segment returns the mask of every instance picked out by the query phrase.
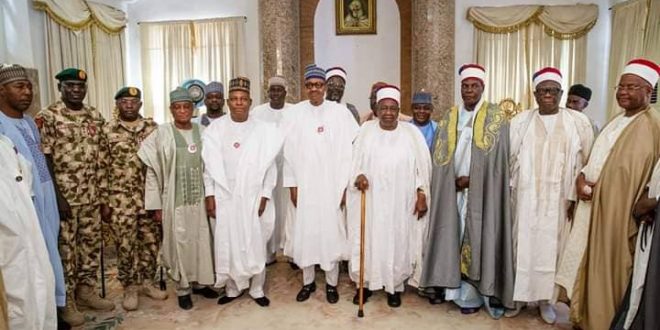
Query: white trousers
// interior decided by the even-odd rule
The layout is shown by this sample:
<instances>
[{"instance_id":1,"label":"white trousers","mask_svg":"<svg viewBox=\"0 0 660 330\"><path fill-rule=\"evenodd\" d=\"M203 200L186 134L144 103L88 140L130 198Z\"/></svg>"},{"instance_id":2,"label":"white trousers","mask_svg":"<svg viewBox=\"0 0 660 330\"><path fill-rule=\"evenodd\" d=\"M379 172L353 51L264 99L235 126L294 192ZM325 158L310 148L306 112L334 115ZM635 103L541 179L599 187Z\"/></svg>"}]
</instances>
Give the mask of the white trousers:
<instances>
[{"instance_id":1,"label":"white trousers","mask_svg":"<svg viewBox=\"0 0 660 330\"><path fill-rule=\"evenodd\" d=\"M252 298L259 298L265 296L263 289L266 277L266 268L262 272L258 274L253 276L250 280L250 286L249 293ZM239 291L235 282L230 278L226 283L225 289L227 297L235 297L239 296L241 292Z\"/></svg>"},{"instance_id":2,"label":"white trousers","mask_svg":"<svg viewBox=\"0 0 660 330\"><path fill-rule=\"evenodd\" d=\"M332 286L337 286L339 274L339 270L338 263L335 263L333 267L330 271L325 271L326 283ZM303 279L304 285L308 285L313 283L315 279L315 265L311 266L305 267L301 270L303 270Z\"/></svg>"}]
</instances>

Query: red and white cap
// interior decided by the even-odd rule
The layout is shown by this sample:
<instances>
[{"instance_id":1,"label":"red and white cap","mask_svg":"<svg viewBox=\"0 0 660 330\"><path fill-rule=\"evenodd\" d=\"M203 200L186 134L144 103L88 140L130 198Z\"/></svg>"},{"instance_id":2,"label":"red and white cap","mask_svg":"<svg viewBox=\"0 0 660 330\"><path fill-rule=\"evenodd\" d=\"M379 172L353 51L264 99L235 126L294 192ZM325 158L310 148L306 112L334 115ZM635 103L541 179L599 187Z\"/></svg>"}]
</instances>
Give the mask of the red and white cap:
<instances>
[{"instance_id":1,"label":"red and white cap","mask_svg":"<svg viewBox=\"0 0 660 330\"><path fill-rule=\"evenodd\" d=\"M330 79L331 77L336 76L341 77L344 81L345 82L347 81L347 77L346 73L344 69L340 67L333 67L326 70L326 80Z\"/></svg>"},{"instance_id":2,"label":"red and white cap","mask_svg":"<svg viewBox=\"0 0 660 330\"><path fill-rule=\"evenodd\" d=\"M630 61L625 67L621 75L628 74L632 74L636 75L650 83L652 87L657 83L660 77L660 67L655 63L651 61L646 59L639 58Z\"/></svg>"},{"instance_id":3,"label":"red and white cap","mask_svg":"<svg viewBox=\"0 0 660 330\"><path fill-rule=\"evenodd\" d=\"M400 90L398 87L391 85L385 85L377 90L376 97L376 101L379 102L382 100L387 99L391 99L397 102L397 104L400 104Z\"/></svg>"},{"instance_id":4,"label":"red and white cap","mask_svg":"<svg viewBox=\"0 0 660 330\"><path fill-rule=\"evenodd\" d=\"M460 67L458 72L460 76L461 81L466 79L473 78L480 80L484 85L485 81L485 77L486 73L484 68L480 65L476 64L465 64Z\"/></svg>"},{"instance_id":5,"label":"red and white cap","mask_svg":"<svg viewBox=\"0 0 660 330\"><path fill-rule=\"evenodd\" d=\"M533 76L533 85L535 89L539 83L546 81L553 81L557 82L561 87L562 83L562 76L561 72L557 69L552 67L546 67L536 72Z\"/></svg>"}]
</instances>

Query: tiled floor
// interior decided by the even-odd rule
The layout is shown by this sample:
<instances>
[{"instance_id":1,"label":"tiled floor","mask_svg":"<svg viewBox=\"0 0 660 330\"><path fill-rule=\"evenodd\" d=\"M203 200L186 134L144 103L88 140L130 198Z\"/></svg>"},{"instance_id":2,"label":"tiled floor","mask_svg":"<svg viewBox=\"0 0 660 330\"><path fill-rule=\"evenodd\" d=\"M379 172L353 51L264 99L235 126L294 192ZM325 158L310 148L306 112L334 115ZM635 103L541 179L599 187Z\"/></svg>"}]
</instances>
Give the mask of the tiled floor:
<instances>
[{"instance_id":1,"label":"tiled floor","mask_svg":"<svg viewBox=\"0 0 660 330\"><path fill-rule=\"evenodd\" d=\"M97 322L109 318L119 317L123 320L118 329L323 329L411 329L572 329L567 320L567 309L565 305L559 305L558 322L553 326L545 324L538 315L538 309L526 309L517 318L496 320L491 319L485 311L465 316L452 304L430 305L426 299L417 295L414 289L409 289L402 297L403 304L400 308L394 309L387 306L385 293L377 291L365 306L365 318L357 318L357 306L352 304L354 288L346 274L341 274L339 287L340 301L332 306L326 302L322 272L317 272L317 290L308 301L302 303L296 302L295 297L301 286L301 271L293 271L287 263L280 262L269 267L266 292L271 301L271 306L264 308L259 306L246 294L230 304L221 306L216 304L216 300L211 300L198 296L193 296L194 308L188 312L178 308L172 284L167 285L171 297L164 301L153 301L147 298L141 297L139 310L132 312L125 312L121 307L122 290L114 277L114 271L111 267L108 296L116 302L116 311L102 314L84 311ZM90 327L95 321L91 321L85 326Z\"/></svg>"}]
</instances>

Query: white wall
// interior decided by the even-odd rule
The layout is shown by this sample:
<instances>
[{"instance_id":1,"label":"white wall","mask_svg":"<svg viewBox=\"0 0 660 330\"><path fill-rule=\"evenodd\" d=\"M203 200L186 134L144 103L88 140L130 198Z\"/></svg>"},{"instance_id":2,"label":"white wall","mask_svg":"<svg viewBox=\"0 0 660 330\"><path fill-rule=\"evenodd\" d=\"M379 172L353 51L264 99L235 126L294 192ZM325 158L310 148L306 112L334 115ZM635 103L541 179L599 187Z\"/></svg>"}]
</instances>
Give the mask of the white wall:
<instances>
[{"instance_id":1,"label":"white wall","mask_svg":"<svg viewBox=\"0 0 660 330\"><path fill-rule=\"evenodd\" d=\"M127 84L142 87L140 42L138 22L147 22L177 20L191 20L213 18L243 16L247 17L246 26L246 62L247 72L237 73L246 76L253 82L251 86L252 91L253 103L257 104L261 102L259 89L261 78L261 70L258 16L258 0L193 0L184 1L178 0L140 0L127 3L127 12L128 20L126 49L127 47L126 70Z\"/></svg>"},{"instance_id":2,"label":"white wall","mask_svg":"<svg viewBox=\"0 0 660 330\"><path fill-rule=\"evenodd\" d=\"M316 64L324 68L339 66L345 69L347 73L347 83L345 93L342 101L354 104L362 112L370 111L368 98L371 86L375 81L384 81L398 86L400 82L400 19L398 7L395 0L377 0L377 35L365 35L339 36L335 35L335 0L320 0L315 14L314 23L315 60Z\"/></svg>"},{"instance_id":3,"label":"white wall","mask_svg":"<svg viewBox=\"0 0 660 330\"><path fill-rule=\"evenodd\" d=\"M614 0L592 0L584 3L596 3L599 7L599 14L597 23L589 33L587 41L587 63L586 80L584 84L592 89L592 99L585 113L595 120L601 127L606 118L607 99L609 95L607 84L607 74L608 68L611 21L609 8ZM456 6L455 65L457 70L460 65L471 61L473 57L473 25L466 18L468 8L474 6L504 6L524 4L553 5L566 5L575 4L580 1L572 0L500 0L496 2L487 0L456 0ZM456 83L456 103L460 98L460 86Z\"/></svg>"}]
</instances>

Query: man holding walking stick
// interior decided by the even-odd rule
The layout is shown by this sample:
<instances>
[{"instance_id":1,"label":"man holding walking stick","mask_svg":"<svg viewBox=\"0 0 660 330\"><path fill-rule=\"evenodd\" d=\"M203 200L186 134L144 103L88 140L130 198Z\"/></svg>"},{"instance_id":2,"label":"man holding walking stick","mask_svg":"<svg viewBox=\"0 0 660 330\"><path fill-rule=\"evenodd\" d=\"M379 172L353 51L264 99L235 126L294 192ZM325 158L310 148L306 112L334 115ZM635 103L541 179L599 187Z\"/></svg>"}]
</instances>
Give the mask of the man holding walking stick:
<instances>
[{"instance_id":1,"label":"man holding walking stick","mask_svg":"<svg viewBox=\"0 0 660 330\"><path fill-rule=\"evenodd\" d=\"M397 87L388 85L377 90L377 110L378 120L367 122L361 128L353 148L352 175L354 186L348 189L347 211L351 264L350 274L352 279L357 282L362 258L364 258L364 280L363 299L366 303L373 290L385 290L388 295L388 306L398 308L401 304L400 294L404 291L406 281L411 285L416 285L415 274L421 267L422 235L425 230L431 167L430 155L424 138L417 128L409 123L398 121L400 98L400 92ZM366 223L361 226L361 191L366 194ZM352 302L359 304L359 289ZM364 234L361 238L361 227L364 228ZM360 251L363 239L364 251Z\"/></svg>"}]
</instances>

